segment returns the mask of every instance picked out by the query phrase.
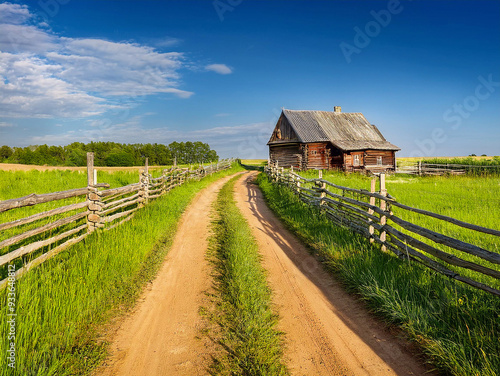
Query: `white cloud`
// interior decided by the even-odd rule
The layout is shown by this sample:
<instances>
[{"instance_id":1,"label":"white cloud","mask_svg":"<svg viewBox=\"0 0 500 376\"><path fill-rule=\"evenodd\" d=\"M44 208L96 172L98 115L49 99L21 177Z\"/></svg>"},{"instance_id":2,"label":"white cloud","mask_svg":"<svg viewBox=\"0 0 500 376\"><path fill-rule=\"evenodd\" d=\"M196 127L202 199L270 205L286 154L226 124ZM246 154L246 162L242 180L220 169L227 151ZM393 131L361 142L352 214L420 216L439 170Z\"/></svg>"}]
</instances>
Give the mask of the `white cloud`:
<instances>
[{"instance_id":1,"label":"white cloud","mask_svg":"<svg viewBox=\"0 0 500 376\"><path fill-rule=\"evenodd\" d=\"M101 114L107 110L118 107L112 102L123 97L128 98L128 103L139 100L142 96L164 93L172 94L181 98L189 98L193 93L180 88L180 71L187 64L183 54L175 52L162 53L149 46L126 42L115 42L98 39L61 37L41 28L42 24L36 25L30 24L33 18L26 6L2 2L0 6L0 114L4 117L48 118L53 117L86 117ZM163 43L168 43L166 38Z\"/></svg>"},{"instance_id":2,"label":"white cloud","mask_svg":"<svg viewBox=\"0 0 500 376\"><path fill-rule=\"evenodd\" d=\"M0 122L0 128L5 127L5 128L8 127L13 127L13 124L12 123L4 122Z\"/></svg>"},{"instance_id":3,"label":"white cloud","mask_svg":"<svg viewBox=\"0 0 500 376\"><path fill-rule=\"evenodd\" d=\"M210 64L205 67L206 70L215 72L219 74L224 74L224 75L233 73L232 69L226 65L224 64Z\"/></svg>"},{"instance_id":4,"label":"white cloud","mask_svg":"<svg viewBox=\"0 0 500 376\"><path fill-rule=\"evenodd\" d=\"M22 5L9 3L0 3L0 23L11 24L21 24L29 20L31 17L30 13L26 5Z\"/></svg>"}]
</instances>

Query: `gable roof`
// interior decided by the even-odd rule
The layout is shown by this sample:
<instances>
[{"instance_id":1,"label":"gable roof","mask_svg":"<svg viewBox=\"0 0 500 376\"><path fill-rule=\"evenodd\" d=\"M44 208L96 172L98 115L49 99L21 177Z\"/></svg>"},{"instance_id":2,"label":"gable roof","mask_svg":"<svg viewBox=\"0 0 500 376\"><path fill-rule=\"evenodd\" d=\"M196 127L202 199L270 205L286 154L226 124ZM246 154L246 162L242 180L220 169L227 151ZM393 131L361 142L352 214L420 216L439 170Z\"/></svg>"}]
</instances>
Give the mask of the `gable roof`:
<instances>
[{"instance_id":1,"label":"gable roof","mask_svg":"<svg viewBox=\"0 0 500 376\"><path fill-rule=\"evenodd\" d=\"M376 126L370 124L362 113L348 113L321 111L300 111L283 109L282 116L285 116L290 125L296 134L299 142L303 143L318 142L330 142L336 147L344 151L370 149L381 150L400 150L400 148L392 144L385 139ZM278 144L282 141L271 141L267 144Z\"/></svg>"}]
</instances>

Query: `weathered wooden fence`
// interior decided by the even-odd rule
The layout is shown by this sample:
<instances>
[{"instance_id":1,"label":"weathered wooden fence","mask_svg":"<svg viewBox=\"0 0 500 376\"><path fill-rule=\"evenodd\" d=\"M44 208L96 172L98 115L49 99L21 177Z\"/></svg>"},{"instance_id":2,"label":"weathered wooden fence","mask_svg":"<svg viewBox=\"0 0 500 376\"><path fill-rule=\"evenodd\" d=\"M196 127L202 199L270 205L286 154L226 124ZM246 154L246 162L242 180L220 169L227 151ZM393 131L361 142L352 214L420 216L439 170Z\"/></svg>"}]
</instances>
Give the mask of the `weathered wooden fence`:
<instances>
[{"instance_id":1,"label":"weathered wooden fence","mask_svg":"<svg viewBox=\"0 0 500 376\"><path fill-rule=\"evenodd\" d=\"M398 163L395 173L419 175L445 175L449 174L451 175L474 174L472 175L483 174L500 173L500 166L496 165L487 165L483 166L479 165L446 164L437 164L425 163L418 161L419 162L407 163Z\"/></svg>"},{"instance_id":2,"label":"weathered wooden fence","mask_svg":"<svg viewBox=\"0 0 500 376\"><path fill-rule=\"evenodd\" d=\"M414 260L444 275L500 297L500 290L477 280L477 276L462 276L456 267L471 270L493 278L489 281L500 280L500 254L404 220L393 212L412 212L479 233L491 235L500 245L500 231L464 222L447 216L408 206L398 202L388 194L385 185L385 175L381 174L378 179L380 183L378 191L376 189L377 178L372 178L370 191L340 186L323 179L321 171L318 179L307 179L295 173L276 166L269 166L264 170L272 181L285 185L299 195L302 201L320 208L337 225L347 227L381 245L383 251L390 250L402 259ZM452 265L452 269L444 264ZM474 257L464 256L465 253Z\"/></svg>"},{"instance_id":3,"label":"weathered wooden fence","mask_svg":"<svg viewBox=\"0 0 500 376\"><path fill-rule=\"evenodd\" d=\"M0 242L0 267L24 258L22 267L16 270L16 279L33 267L54 256L69 246L82 240L97 229L111 229L131 219L137 210L144 206L150 201L163 195L178 186L192 179L198 179L217 171L229 168L234 160L228 159L194 169L172 167L163 171L160 177L154 178L149 173L147 161L144 170L139 172L139 182L121 187L109 189L109 184L96 182L96 173L93 153L87 153L87 170L88 182L87 187L45 194L33 194L20 198L0 201L0 213L16 209L37 205L45 209L42 204L49 203L62 202L63 206L39 212L25 217L0 224L0 231L13 231L15 234ZM6 277L0 283L0 288L4 287L8 281ZM28 256L45 251L33 259Z\"/></svg>"}]
</instances>

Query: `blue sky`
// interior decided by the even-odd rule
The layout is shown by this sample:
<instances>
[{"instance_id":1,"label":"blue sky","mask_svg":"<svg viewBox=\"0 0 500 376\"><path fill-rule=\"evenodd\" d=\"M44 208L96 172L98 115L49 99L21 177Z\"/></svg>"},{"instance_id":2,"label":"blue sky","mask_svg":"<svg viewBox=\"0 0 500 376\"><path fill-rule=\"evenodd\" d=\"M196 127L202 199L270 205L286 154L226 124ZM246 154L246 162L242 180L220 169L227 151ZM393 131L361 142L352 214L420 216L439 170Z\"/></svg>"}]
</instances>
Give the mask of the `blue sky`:
<instances>
[{"instance_id":1,"label":"blue sky","mask_svg":"<svg viewBox=\"0 0 500 376\"><path fill-rule=\"evenodd\" d=\"M200 140L209 143L222 157L267 158L267 142L282 108L308 110L332 110L335 105L342 106L342 112L362 112L389 140L403 149L398 156L454 156L474 154L500 155L500 1L396 1L267 1L237 0L177 1L38 0L0 2L0 145L23 146L34 144L64 145L72 142L109 141L136 143Z\"/></svg>"}]
</instances>

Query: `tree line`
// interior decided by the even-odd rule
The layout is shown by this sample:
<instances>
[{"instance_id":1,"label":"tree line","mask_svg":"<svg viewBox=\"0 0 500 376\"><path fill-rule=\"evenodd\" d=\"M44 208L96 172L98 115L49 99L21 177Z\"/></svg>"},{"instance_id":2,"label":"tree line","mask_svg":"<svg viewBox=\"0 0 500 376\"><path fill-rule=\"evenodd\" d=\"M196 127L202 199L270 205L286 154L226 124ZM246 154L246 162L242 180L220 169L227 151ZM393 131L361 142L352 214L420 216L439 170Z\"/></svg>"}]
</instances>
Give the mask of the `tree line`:
<instances>
[{"instance_id":1,"label":"tree line","mask_svg":"<svg viewBox=\"0 0 500 376\"><path fill-rule=\"evenodd\" d=\"M58 146L38 145L23 147L10 147L6 145L0 147L0 162L7 163L62 166L86 166L86 152L94 152L95 157L94 164L98 166L139 166L144 164L146 156L150 165L172 165L175 161L179 164L194 164L216 162L219 158L216 151L211 149L209 144L199 142L173 142L168 145L160 144L123 144L112 142L91 142L87 144L75 142L66 146Z\"/></svg>"}]
</instances>

